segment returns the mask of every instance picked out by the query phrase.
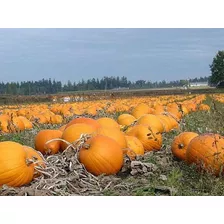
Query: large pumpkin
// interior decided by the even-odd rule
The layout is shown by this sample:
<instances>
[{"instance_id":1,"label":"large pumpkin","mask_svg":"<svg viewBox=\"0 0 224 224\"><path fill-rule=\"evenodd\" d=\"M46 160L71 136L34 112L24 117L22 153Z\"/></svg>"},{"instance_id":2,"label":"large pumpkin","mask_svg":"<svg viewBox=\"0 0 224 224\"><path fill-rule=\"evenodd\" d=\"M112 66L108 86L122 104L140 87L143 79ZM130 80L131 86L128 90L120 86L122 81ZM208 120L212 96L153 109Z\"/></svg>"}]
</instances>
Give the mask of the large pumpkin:
<instances>
[{"instance_id":1,"label":"large pumpkin","mask_svg":"<svg viewBox=\"0 0 224 224\"><path fill-rule=\"evenodd\" d=\"M175 137L173 141L171 146L171 150L174 156L179 159L184 160L186 160L186 151L189 144L191 140L197 136L198 136L198 134L193 132L182 132L182 133Z\"/></svg>"},{"instance_id":2,"label":"large pumpkin","mask_svg":"<svg viewBox=\"0 0 224 224\"><path fill-rule=\"evenodd\" d=\"M80 161L85 167L89 172L95 175L106 174L106 175L115 174L120 170L123 164L123 152L120 145L114 140L106 136L98 135L96 136L91 138L86 142L85 147L82 148L79 153L79 159Z\"/></svg>"},{"instance_id":3,"label":"large pumpkin","mask_svg":"<svg viewBox=\"0 0 224 224\"><path fill-rule=\"evenodd\" d=\"M47 130L43 130L39 131L35 137L35 149L39 151L44 154L54 154L58 153L61 144L60 140L57 140L47 143L49 141L57 138L61 138L62 136L62 132L59 130L55 130L45 129Z\"/></svg>"},{"instance_id":4,"label":"large pumpkin","mask_svg":"<svg viewBox=\"0 0 224 224\"><path fill-rule=\"evenodd\" d=\"M218 134L203 134L192 139L187 149L186 156L186 161L190 164L194 163L195 164L201 169L207 170L212 172L213 173L218 177L219 173L223 174L224 172L224 137Z\"/></svg>"},{"instance_id":5,"label":"large pumpkin","mask_svg":"<svg viewBox=\"0 0 224 224\"><path fill-rule=\"evenodd\" d=\"M3 141L5 142L0 142L0 186L4 185L5 184L9 186L16 187L18 187L29 183L32 181L34 173L34 167L33 162L29 161L30 157L26 152L21 144L15 142L7 141Z\"/></svg>"}]
</instances>

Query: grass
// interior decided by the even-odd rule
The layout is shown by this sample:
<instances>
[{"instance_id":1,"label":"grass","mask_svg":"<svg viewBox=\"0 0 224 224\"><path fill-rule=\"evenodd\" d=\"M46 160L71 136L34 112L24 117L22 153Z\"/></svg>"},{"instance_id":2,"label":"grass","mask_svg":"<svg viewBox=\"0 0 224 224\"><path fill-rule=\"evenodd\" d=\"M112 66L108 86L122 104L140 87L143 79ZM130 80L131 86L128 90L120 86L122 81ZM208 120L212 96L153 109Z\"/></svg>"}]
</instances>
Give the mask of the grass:
<instances>
[{"instance_id":1,"label":"grass","mask_svg":"<svg viewBox=\"0 0 224 224\"><path fill-rule=\"evenodd\" d=\"M179 161L173 157L170 148L173 138L180 133L184 131L191 131L196 132L199 134L210 132L224 135L223 120L224 122L224 105L218 102L213 101L212 95L207 95L206 99L203 103L208 104L211 108L210 112L204 111L198 111L190 114L184 117L181 122L181 129L172 131L168 133L163 134L163 146L161 150L157 152L153 152L145 154L141 161L153 164L157 166L157 170L149 175L148 176L140 175L133 176L129 174L122 176L117 175L120 179L120 185L124 187L110 187L102 193L107 196L125 195L142 196L170 195L171 196L195 196L202 195L206 196L211 195L223 195L224 189L224 177L215 177L208 173L202 173L198 172L195 166L190 166L181 161ZM45 128L49 128L52 126L43 126L38 129L36 128L32 130L14 134L9 134L0 136L0 141L10 140L34 147L34 137L39 130ZM116 113L114 117L119 116Z\"/></svg>"}]
</instances>

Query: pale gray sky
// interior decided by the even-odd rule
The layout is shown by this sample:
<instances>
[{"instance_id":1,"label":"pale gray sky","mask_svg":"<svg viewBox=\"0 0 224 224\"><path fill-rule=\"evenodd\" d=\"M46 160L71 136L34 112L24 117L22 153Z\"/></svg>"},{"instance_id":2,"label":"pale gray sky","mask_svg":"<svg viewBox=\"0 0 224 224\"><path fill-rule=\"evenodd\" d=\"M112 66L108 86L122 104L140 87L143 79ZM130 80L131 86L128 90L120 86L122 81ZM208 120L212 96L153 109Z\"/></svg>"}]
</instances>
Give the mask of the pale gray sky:
<instances>
[{"instance_id":1,"label":"pale gray sky","mask_svg":"<svg viewBox=\"0 0 224 224\"><path fill-rule=\"evenodd\" d=\"M141 79L155 81L184 79L210 75L209 65L218 50L224 50L224 29L121 29L35 29L0 29L0 81L15 81L38 80L45 78L50 78L67 82L68 80L75 81L92 78L101 78L104 76L126 76L129 80L134 81Z\"/></svg>"}]
</instances>

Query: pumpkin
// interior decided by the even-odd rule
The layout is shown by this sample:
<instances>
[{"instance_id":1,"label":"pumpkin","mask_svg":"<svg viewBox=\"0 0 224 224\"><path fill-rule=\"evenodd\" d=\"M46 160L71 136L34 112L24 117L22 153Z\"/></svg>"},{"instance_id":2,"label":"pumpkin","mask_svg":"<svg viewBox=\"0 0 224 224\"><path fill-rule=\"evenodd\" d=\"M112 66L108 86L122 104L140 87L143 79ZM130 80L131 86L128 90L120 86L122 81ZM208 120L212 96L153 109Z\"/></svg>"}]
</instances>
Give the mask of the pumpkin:
<instances>
[{"instance_id":1,"label":"pumpkin","mask_svg":"<svg viewBox=\"0 0 224 224\"><path fill-rule=\"evenodd\" d=\"M200 104L198 108L199 110L204 111L209 111L210 109L209 105L205 104Z\"/></svg>"},{"instance_id":2,"label":"pumpkin","mask_svg":"<svg viewBox=\"0 0 224 224\"><path fill-rule=\"evenodd\" d=\"M160 149L162 145L162 136L160 132L155 128L154 127L150 127L143 125L136 125L128 130L126 133L126 135L130 136L134 136L138 138L140 140L143 145L145 151L149 151L160 150Z\"/></svg>"},{"instance_id":3,"label":"pumpkin","mask_svg":"<svg viewBox=\"0 0 224 224\"><path fill-rule=\"evenodd\" d=\"M29 183L32 181L34 173L34 167L33 162L28 161L30 157L29 157L21 144L15 142L9 141L3 141L5 142L0 142L0 186L4 185L5 184L9 186L16 187L18 187Z\"/></svg>"},{"instance_id":4,"label":"pumpkin","mask_svg":"<svg viewBox=\"0 0 224 224\"><path fill-rule=\"evenodd\" d=\"M127 143L127 147L124 151L124 153L128 155L131 160L134 160L137 155L144 155L144 149L143 145L139 139L134 136L129 136L125 135L126 143Z\"/></svg>"},{"instance_id":5,"label":"pumpkin","mask_svg":"<svg viewBox=\"0 0 224 224\"><path fill-rule=\"evenodd\" d=\"M224 137L218 134L204 134L196 137L192 139L188 146L186 153L186 159L187 163L192 164L192 163L197 165L199 169L200 170L204 170L209 171L216 175L217 176L224 173L224 168L223 170L224 162Z\"/></svg>"},{"instance_id":6,"label":"pumpkin","mask_svg":"<svg viewBox=\"0 0 224 224\"><path fill-rule=\"evenodd\" d=\"M61 124L63 121L63 117L60 115L52 115L50 118L50 122L53 124Z\"/></svg>"},{"instance_id":7,"label":"pumpkin","mask_svg":"<svg viewBox=\"0 0 224 224\"><path fill-rule=\"evenodd\" d=\"M127 126L131 125L135 120L136 122L136 118L133 116L129 114L123 114L119 115L119 116L117 120L118 124L122 125L123 127L123 125Z\"/></svg>"},{"instance_id":8,"label":"pumpkin","mask_svg":"<svg viewBox=\"0 0 224 224\"><path fill-rule=\"evenodd\" d=\"M120 129L120 127L118 123L114 120L111 118L106 117L102 117L102 118L97 119L98 124L99 123L101 127L111 128L115 128Z\"/></svg>"},{"instance_id":9,"label":"pumpkin","mask_svg":"<svg viewBox=\"0 0 224 224\"><path fill-rule=\"evenodd\" d=\"M121 131L115 127L111 128L103 127L99 128L98 128L94 134L95 135L102 135L107 136L113 139L118 142L118 143L121 147L122 148L126 148L127 146L126 140L125 138L125 134Z\"/></svg>"},{"instance_id":10,"label":"pumpkin","mask_svg":"<svg viewBox=\"0 0 224 224\"><path fill-rule=\"evenodd\" d=\"M143 103L142 103L140 104L139 104L132 110L131 115L132 115L136 118L138 119L140 117L145 114L149 114L148 113L150 109L150 108L147 104Z\"/></svg>"},{"instance_id":11,"label":"pumpkin","mask_svg":"<svg viewBox=\"0 0 224 224\"><path fill-rule=\"evenodd\" d=\"M172 125L171 121L167 115L164 115L160 114L155 116L158 116L156 117L160 119L164 126L164 132L169 132L173 127L173 123Z\"/></svg>"},{"instance_id":12,"label":"pumpkin","mask_svg":"<svg viewBox=\"0 0 224 224\"><path fill-rule=\"evenodd\" d=\"M88 124L82 123L77 123L70 126L65 129L62 135L62 139L70 143L72 143L79 139L82 133L83 134L91 134L96 131L96 128L93 126ZM66 143L62 142L61 143L61 149L64 150L66 149L68 145Z\"/></svg>"},{"instance_id":13,"label":"pumpkin","mask_svg":"<svg viewBox=\"0 0 224 224\"><path fill-rule=\"evenodd\" d=\"M93 137L88 140L87 141L84 147L80 150L79 154L79 158L80 162L84 165L88 172L92 173L92 174L96 175L107 174L105 175L115 174L120 170L123 164L123 152L120 145L114 140L106 136L98 135L94 137Z\"/></svg>"},{"instance_id":14,"label":"pumpkin","mask_svg":"<svg viewBox=\"0 0 224 224\"><path fill-rule=\"evenodd\" d=\"M23 123L25 127L25 129L32 129L33 127L32 122L29 121L26 117L22 116L18 116L18 117Z\"/></svg>"},{"instance_id":15,"label":"pumpkin","mask_svg":"<svg viewBox=\"0 0 224 224\"><path fill-rule=\"evenodd\" d=\"M193 132L182 132L182 133L175 137L172 142L171 146L171 150L174 156L179 159L182 160L186 160L186 151L189 144L191 140L197 136L198 136L198 134Z\"/></svg>"},{"instance_id":16,"label":"pumpkin","mask_svg":"<svg viewBox=\"0 0 224 224\"><path fill-rule=\"evenodd\" d=\"M162 122L156 115L151 114L148 114L141 116L138 120L136 124L142 125L146 125L152 127L152 126L156 128L158 131L162 133L164 130L164 126Z\"/></svg>"},{"instance_id":17,"label":"pumpkin","mask_svg":"<svg viewBox=\"0 0 224 224\"><path fill-rule=\"evenodd\" d=\"M25 129L25 125L23 121L18 117L13 117L12 120L13 125L15 129L15 131L23 131Z\"/></svg>"},{"instance_id":18,"label":"pumpkin","mask_svg":"<svg viewBox=\"0 0 224 224\"><path fill-rule=\"evenodd\" d=\"M90 125L95 129L99 128L100 126L100 125L97 120L91 119L93 118L79 117L81 118L76 118L72 120L67 124L65 129L74 124L84 123L85 124Z\"/></svg>"},{"instance_id":19,"label":"pumpkin","mask_svg":"<svg viewBox=\"0 0 224 224\"><path fill-rule=\"evenodd\" d=\"M35 137L34 143L35 141L35 149L39 151L43 154L54 154L58 153L60 148L61 142L58 140L53 141L47 144L46 143L51 140L54 139L63 137L62 136L62 132L59 130L55 130L45 129L47 130L43 130L39 131Z\"/></svg>"}]
</instances>

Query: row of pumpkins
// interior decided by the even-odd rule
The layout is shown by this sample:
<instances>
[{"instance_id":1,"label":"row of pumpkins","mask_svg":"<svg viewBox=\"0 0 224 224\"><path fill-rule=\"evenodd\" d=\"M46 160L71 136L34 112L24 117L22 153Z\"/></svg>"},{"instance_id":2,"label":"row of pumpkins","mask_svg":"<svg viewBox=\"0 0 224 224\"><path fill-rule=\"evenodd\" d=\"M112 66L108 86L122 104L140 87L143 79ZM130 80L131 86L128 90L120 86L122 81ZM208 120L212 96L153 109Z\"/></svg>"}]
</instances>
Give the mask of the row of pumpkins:
<instances>
[{"instance_id":1,"label":"row of pumpkins","mask_svg":"<svg viewBox=\"0 0 224 224\"><path fill-rule=\"evenodd\" d=\"M150 113L155 114L160 114L164 109L164 105L168 105L168 111L172 112L172 103L175 102L183 103L182 107L185 112L186 108L185 104L189 104L188 107L191 110L195 110L196 108L193 100L195 96L162 96L160 97L146 97L126 99L104 100L71 103L59 104L49 104L51 105L44 104L22 105L16 106L0 107L0 131L3 133L9 133L21 131L28 129L32 129L35 124L62 124L68 119L75 115L81 116L86 115L96 116L102 111L107 114L118 112L129 111L129 112L139 104L144 103L150 106ZM133 115L137 118L143 113L136 111ZM205 95L201 95L202 99ZM145 113L148 108L145 108Z\"/></svg>"},{"instance_id":2,"label":"row of pumpkins","mask_svg":"<svg viewBox=\"0 0 224 224\"><path fill-rule=\"evenodd\" d=\"M75 118L65 125L61 126L58 130L52 130L48 129L39 131L35 137L35 149L10 141L0 142L0 186L4 184L16 187L30 183L36 177L41 174L35 168L38 166L45 167L43 154L52 155L58 153L67 149L67 147L78 140L82 134L86 134L90 136L78 153L80 161L90 173L95 175L106 174L116 174L122 168L124 155L125 154L133 160L138 155L142 155L148 151L160 150L162 145L162 133L167 132L173 129L179 128L179 122L183 116L192 111L201 110L209 110L208 106L201 103L205 98L202 94L191 99L176 103L171 103L165 107L161 105L151 108L147 103L141 103L134 107L131 113L122 114L115 120L108 117L102 117L98 119L83 117ZM207 167L212 166L215 171L217 175L223 162L224 155L222 152L224 145L224 137L212 134L199 136L195 133L188 133L184 132L177 136L174 140L171 148L174 155L179 158L185 160L190 163L197 163L203 160Z\"/></svg>"}]
</instances>

